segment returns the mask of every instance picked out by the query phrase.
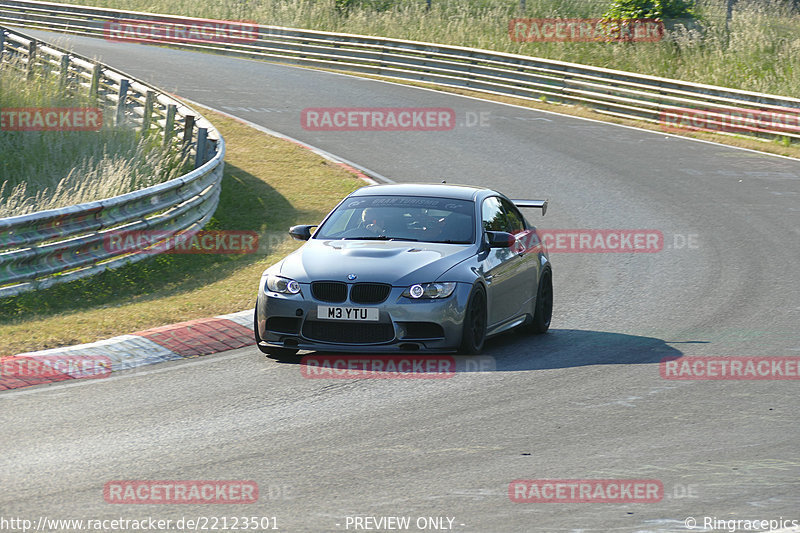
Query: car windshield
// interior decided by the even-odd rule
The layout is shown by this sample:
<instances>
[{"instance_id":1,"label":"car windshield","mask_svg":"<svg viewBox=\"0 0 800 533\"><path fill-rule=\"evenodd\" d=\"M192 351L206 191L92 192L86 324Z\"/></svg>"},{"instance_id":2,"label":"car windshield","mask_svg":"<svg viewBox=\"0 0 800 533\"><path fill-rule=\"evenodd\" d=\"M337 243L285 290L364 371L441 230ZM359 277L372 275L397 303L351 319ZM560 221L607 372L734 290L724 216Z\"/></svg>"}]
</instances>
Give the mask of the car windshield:
<instances>
[{"instance_id":1,"label":"car windshield","mask_svg":"<svg viewBox=\"0 0 800 533\"><path fill-rule=\"evenodd\" d=\"M474 242L475 227L474 216L474 205L472 201L432 197L402 196L361 196L347 199L335 210L313 236L317 239L377 240L413 241L458 244L469 244Z\"/></svg>"}]
</instances>

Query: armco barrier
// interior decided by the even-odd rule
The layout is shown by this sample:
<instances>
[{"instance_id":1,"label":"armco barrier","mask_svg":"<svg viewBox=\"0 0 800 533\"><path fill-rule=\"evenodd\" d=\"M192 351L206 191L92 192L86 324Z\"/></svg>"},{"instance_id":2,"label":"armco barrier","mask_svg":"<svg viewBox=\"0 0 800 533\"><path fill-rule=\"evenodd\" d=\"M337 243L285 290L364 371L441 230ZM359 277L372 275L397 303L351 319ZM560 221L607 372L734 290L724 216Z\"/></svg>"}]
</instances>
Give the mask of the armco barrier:
<instances>
[{"instance_id":1,"label":"armco barrier","mask_svg":"<svg viewBox=\"0 0 800 533\"><path fill-rule=\"evenodd\" d=\"M29 73L60 76L64 90L85 91L97 98L99 106L113 108L115 126L139 128L143 133L160 135L168 149L185 150L194 160L196 169L173 180L109 199L29 214L0 219L0 298L94 274L151 256L147 254L111 250L103 246L110 233L144 230L158 230L169 234L198 231L212 217L218 203L223 172L224 140L211 123L187 106L152 86L135 80L112 68L39 41L11 29L0 27L0 61L11 60Z\"/></svg>"},{"instance_id":2,"label":"armco barrier","mask_svg":"<svg viewBox=\"0 0 800 533\"><path fill-rule=\"evenodd\" d=\"M800 99L757 93L519 55L469 48L384 38L296 29L257 25L257 36L244 42L181 42L173 45L188 49L205 50L294 64L378 75L391 78L418 80L435 84L468 88L476 91L587 106L601 113L658 124L666 122L672 132L677 126L768 138L783 137L796 141L800 140ZM0 0L0 23L16 24L96 37L105 37L110 23L121 20L183 25L208 22L200 19L26 0ZM696 128L697 119L687 109L699 110L707 128Z\"/></svg>"}]
</instances>

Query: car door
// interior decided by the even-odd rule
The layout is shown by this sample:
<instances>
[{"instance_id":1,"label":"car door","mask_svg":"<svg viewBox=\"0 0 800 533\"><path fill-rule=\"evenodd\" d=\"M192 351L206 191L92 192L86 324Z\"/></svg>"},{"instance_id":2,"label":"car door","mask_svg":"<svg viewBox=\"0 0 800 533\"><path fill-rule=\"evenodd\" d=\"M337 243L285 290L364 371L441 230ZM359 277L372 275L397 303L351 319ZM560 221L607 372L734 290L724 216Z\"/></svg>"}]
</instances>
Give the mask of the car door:
<instances>
[{"instance_id":1,"label":"car door","mask_svg":"<svg viewBox=\"0 0 800 533\"><path fill-rule=\"evenodd\" d=\"M519 305L519 296L514 294L514 275L519 259L513 248L493 248L482 254L485 256L481 262L481 267L487 287L487 303L488 331L511 317ZM509 231L510 227L508 219L499 197L494 196L484 199L481 208L481 214L483 231ZM485 233L480 237L485 240Z\"/></svg>"},{"instance_id":2,"label":"car door","mask_svg":"<svg viewBox=\"0 0 800 533\"><path fill-rule=\"evenodd\" d=\"M514 300L517 306L510 314L517 315L529 311L537 294L539 265L535 245L539 241L530 239L530 232L522 215L514 204L505 198L501 198L500 201L507 219L509 227L508 231L516 237L515 245L511 248L515 260L510 262L513 267L509 272L508 278L512 280Z\"/></svg>"}]
</instances>

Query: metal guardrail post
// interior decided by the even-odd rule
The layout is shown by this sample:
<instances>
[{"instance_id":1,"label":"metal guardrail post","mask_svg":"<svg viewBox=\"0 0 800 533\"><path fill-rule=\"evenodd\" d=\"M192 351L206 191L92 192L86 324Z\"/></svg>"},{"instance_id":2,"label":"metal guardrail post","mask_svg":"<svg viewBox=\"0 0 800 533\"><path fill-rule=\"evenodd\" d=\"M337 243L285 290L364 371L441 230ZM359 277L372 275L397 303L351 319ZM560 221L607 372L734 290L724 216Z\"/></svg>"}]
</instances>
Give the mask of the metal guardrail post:
<instances>
[{"instance_id":1,"label":"metal guardrail post","mask_svg":"<svg viewBox=\"0 0 800 533\"><path fill-rule=\"evenodd\" d=\"M168 147L174 134L174 126L176 110L177 109L175 104L168 104L167 109L164 130L163 141L163 146Z\"/></svg>"},{"instance_id":2,"label":"metal guardrail post","mask_svg":"<svg viewBox=\"0 0 800 533\"><path fill-rule=\"evenodd\" d=\"M36 41L32 40L28 45L28 53L26 69L27 67L27 78L32 80L34 73L34 69L36 58Z\"/></svg>"},{"instance_id":3,"label":"metal guardrail post","mask_svg":"<svg viewBox=\"0 0 800 533\"><path fill-rule=\"evenodd\" d=\"M186 115L185 117L183 135L182 142L184 146L189 146L192 142L195 119L195 115Z\"/></svg>"},{"instance_id":4,"label":"metal guardrail post","mask_svg":"<svg viewBox=\"0 0 800 533\"><path fill-rule=\"evenodd\" d=\"M128 90L131 82L127 79L122 79L120 82L115 118L115 125L119 127L124 124L125 118L125 108Z\"/></svg>"},{"instance_id":5,"label":"metal guardrail post","mask_svg":"<svg viewBox=\"0 0 800 533\"><path fill-rule=\"evenodd\" d=\"M207 138L206 143L207 148L206 149L206 157L204 163L210 161L216 151L217 147L217 140L209 138Z\"/></svg>"},{"instance_id":6,"label":"metal guardrail post","mask_svg":"<svg viewBox=\"0 0 800 533\"><path fill-rule=\"evenodd\" d=\"M198 128L197 142L196 151L195 164L195 168L198 168L203 165L206 161L207 139L207 128Z\"/></svg>"},{"instance_id":7,"label":"metal guardrail post","mask_svg":"<svg viewBox=\"0 0 800 533\"><path fill-rule=\"evenodd\" d=\"M2 57L5 51L5 30L1 28L0 29L0 60L2 60Z\"/></svg>"},{"instance_id":8,"label":"metal guardrail post","mask_svg":"<svg viewBox=\"0 0 800 533\"><path fill-rule=\"evenodd\" d=\"M70 60L69 55L65 54L61 56L60 67L60 88L63 92L66 88L68 83L69 71Z\"/></svg>"},{"instance_id":9,"label":"metal guardrail post","mask_svg":"<svg viewBox=\"0 0 800 533\"><path fill-rule=\"evenodd\" d=\"M726 0L726 32L730 32L730 22L732 18L733 8L737 0Z\"/></svg>"},{"instance_id":10,"label":"metal guardrail post","mask_svg":"<svg viewBox=\"0 0 800 533\"><path fill-rule=\"evenodd\" d=\"M89 96L96 99L99 94L99 88L101 69L101 65L96 63L92 66L92 72L91 79L89 87Z\"/></svg>"},{"instance_id":11,"label":"metal guardrail post","mask_svg":"<svg viewBox=\"0 0 800 533\"><path fill-rule=\"evenodd\" d=\"M186 115L184 118L184 126L181 147L182 158L188 158L189 153L192 146L192 140L194 135L195 117L194 115Z\"/></svg>"},{"instance_id":12,"label":"metal guardrail post","mask_svg":"<svg viewBox=\"0 0 800 533\"><path fill-rule=\"evenodd\" d=\"M146 93L146 97L142 122L142 134L146 135L149 133L155 97L155 92L149 89Z\"/></svg>"}]
</instances>

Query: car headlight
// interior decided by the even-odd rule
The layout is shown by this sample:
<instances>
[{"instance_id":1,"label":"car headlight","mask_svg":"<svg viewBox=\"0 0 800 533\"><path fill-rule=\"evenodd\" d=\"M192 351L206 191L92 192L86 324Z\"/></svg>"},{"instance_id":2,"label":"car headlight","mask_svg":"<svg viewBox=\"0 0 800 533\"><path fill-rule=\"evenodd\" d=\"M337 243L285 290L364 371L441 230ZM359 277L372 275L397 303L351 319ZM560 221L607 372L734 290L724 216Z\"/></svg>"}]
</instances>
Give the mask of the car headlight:
<instances>
[{"instance_id":1,"label":"car headlight","mask_svg":"<svg viewBox=\"0 0 800 533\"><path fill-rule=\"evenodd\" d=\"M448 297L452 294L456 286L456 282L433 282L435 283L415 284L407 288L402 294L402 296L413 299L439 299Z\"/></svg>"},{"instance_id":2,"label":"car headlight","mask_svg":"<svg viewBox=\"0 0 800 533\"><path fill-rule=\"evenodd\" d=\"M267 276L266 286L269 291L285 294L296 294L300 292L300 286L298 282L292 279L282 277L274 275Z\"/></svg>"}]
</instances>

